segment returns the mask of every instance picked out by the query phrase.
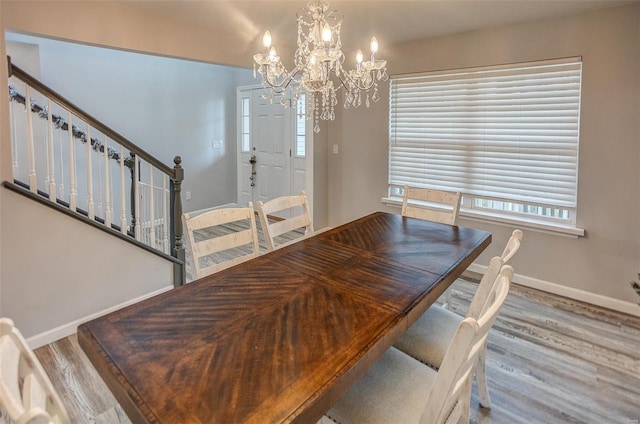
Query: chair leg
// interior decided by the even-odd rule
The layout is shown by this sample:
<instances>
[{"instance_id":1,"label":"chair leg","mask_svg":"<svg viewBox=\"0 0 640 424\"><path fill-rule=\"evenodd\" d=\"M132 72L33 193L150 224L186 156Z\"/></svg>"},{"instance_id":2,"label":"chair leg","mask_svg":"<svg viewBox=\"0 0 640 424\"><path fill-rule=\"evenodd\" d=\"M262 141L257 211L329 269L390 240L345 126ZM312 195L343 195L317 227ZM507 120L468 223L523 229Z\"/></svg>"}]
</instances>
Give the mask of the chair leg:
<instances>
[{"instance_id":1,"label":"chair leg","mask_svg":"<svg viewBox=\"0 0 640 424\"><path fill-rule=\"evenodd\" d=\"M478 363L476 364L475 377L477 385L480 402L480 406L487 409L491 408L490 396L489 394L486 375L486 341L480 352L478 359Z\"/></svg>"},{"instance_id":2,"label":"chair leg","mask_svg":"<svg viewBox=\"0 0 640 424\"><path fill-rule=\"evenodd\" d=\"M448 287L444 294L445 296L445 302L443 305L446 309L451 311L452 310L451 293L451 289L452 288Z\"/></svg>"}]
</instances>

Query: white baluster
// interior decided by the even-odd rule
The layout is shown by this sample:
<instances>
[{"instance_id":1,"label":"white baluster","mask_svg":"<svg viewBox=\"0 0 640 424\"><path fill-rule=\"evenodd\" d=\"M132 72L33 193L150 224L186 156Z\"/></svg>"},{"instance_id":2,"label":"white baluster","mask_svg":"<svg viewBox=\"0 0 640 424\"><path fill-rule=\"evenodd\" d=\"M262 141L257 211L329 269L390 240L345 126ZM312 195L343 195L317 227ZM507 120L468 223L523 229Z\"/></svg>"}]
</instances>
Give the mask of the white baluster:
<instances>
[{"instance_id":1,"label":"white baluster","mask_svg":"<svg viewBox=\"0 0 640 424\"><path fill-rule=\"evenodd\" d=\"M9 109L10 111L11 126L12 146L13 171L13 177L14 179L18 177L19 163L18 146L17 135L17 131L15 123L15 116L14 107L16 100L12 101Z\"/></svg>"},{"instance_id":2,"label":"white baluster","mask_svg":"<svg viewBox=\"0 0 640 424\"><path fill-rule=\"evenodd\" d=\"M163 244L164 246L163 251L168 254L169 252L168 227L168 193L167 184L168 176L162 174L163 183L162 192L162 202L163 216L162 220L163 236Z\"/></svg>"},{"instance_id":3,"label":"white baluster","mask_svg":"<svg viewBox=\"0 0 640 424\"><path fill-rule=\"evenodd\" d=\"M93 156L97 156L98 171L97 173L98 179L97 190L96 188L97 196L97 215L100 217L104 217L103 208L103 182L102 184L103 176L103 172L102 170L103 162L100 158L100 150L98 145L92 145L92 149L97 153Z\"/></svg>"},{"instance_id":4,"label":"white baluster","mask_svg":"<svg viewBox=\"0 0 640 424\"><path fill-rule=\"evenodd\" d=\"M37 180L35 158L34 144L33 123L31 107L31 98L30 87L28 84L26 87L26 94L25 99L27 116L28 138L28 148L29 170L29 179L30 191L37 194Z\"/></svg>"},{"instance_id":5,"label":"white baluster","mask_svg":"<svg viewBox=\"0 0 640 424\"><path fill-rule=\"evenodd\" d=\"M43 183L44 187L48 190L49 180L49 171L50 167L48 157L49 159L49 134L48 129L47 120L43 118L42 120L37 122L42 122L42 132L43 136L40 140L42 143L42 147L36 150L40 152L43 152L44 164L46 168L46 172L44 172L44 179ZM40 114L46 111L46 106L45 104L43 111L38 113L38 117L41 118ZM39 177L40 173L38 167L38 162L36 156L36 167L38 170Z\"/></svg>"},{"instance_id":6,"label":"white baluster","mask_svg":"<svg viewBox=\"0 0 640 424\"><path fill-rule=\"evenodd\" d=\"M68 143L69 165L69 191L70 189L69 198L69 206L72 211L77 211L77 192L76 169L75 152L73 136L73 132L72 115L70 111L68 113Z\"/></svg>"},{"instance_id":7,"label":"white baluster","mask_svg":"<svg viewBox=\"0 0 640 424\"><path fill-rule=\"evenodd\" d=\"M141 182L142 194L140 201L141 209L141 217L143 217L141 224L143 242L148 245L149 245L150 236L149 229L150 228L149 221L148 201L149 197L149 188L147 184Z\"/></svg>"},{"instance_id":8,"label":"white baluster","mask_svg":"<svg viewBox=\"0 0 640 424\"><path fill-rule=\"evenodd\" d=\"M64 184L64 168L63 151L61 137L61 128L58 126L57 131L58 146L60 154L60 167L59 165L60 173L60 178L58 186L58 194L61 199L65 199L64 190L65 189Z\"/></svg>"},{"instance_id":9,"label":"white baluster","mask_svg":"<svg viewBox=\"0 0 640 424\"><path fill-rule=\"evenodd\" d=\"M105 134L103 143L104 149L105 183L105 225L110 228L112 221L111 191L109 161L108 149L107 138Z\"/></svg>"},{"instance_id":10,"label":"white baluster","mask_svg":"<svg viewBox=\"0 0 640 424\"><path fill-rule=\"evenodd\" d=\"M149 214L150 234L150 238L149 242L152 247L156 248L156 236L155 231L156 227L155 218L154 192L154 179L153 172L154 168L150 163L149 165Z\"/></svg>"},{"instance_id":11,"label":"white baluster","mask_svg":"<svg viewBox=\"0 0 640 424\"><path fill-rule=\"evenodd\" d=\"M140 192L141 194L139 199L140 203L140 220L141 236L141 240L143 243L148 244L148 225L147 202L148 196L147 194L148 188L146 184L141 181L140 184Z\"/></svg>"},{"instance_id":12,"label":"white baluster","mask_svg":"<svg viewBox=\"0 0 640 424\"><path fill-rule=\"evenodd\" d=\"M140 226L140 241L146 244L147 237L146 230L146 185L141 180L139 183L139 195L138 199L139 203L138 206L140 212L138 222Z\"/></svg>"},{"instance_id":13,"label":"white baluster","mask_svg":"<svg viewBox=\"0 0 640 424\"><path fill-rule=\"evenodd\" d=\"M126 200L125 167L124 163L125 159L124 152L124 147L120 145L120 190L121 212L120 217L121 229L121 233L127 235L127 227L126 204Z\"/></svg>"},{"instance_id":14,"label":"white baluster","mask_svg":"<svg viewBox=\"0 0 640 424\"><path fill-rule=\"evenodd\" d=\"M87 126L86 141L85 145L86 153L86 157L87 165L86 163L87 175L87 187L88 215L89 219L94 219L95 217L94 201L93 194L93 184L92 165L91 150L92 152L90 126Z\"/></svg>"},{"instance_id":15,"label":"white baluster","mask_svg":"<svg viewBox=\"0 0 640 424\"><path fill-rule=\"evenodd\" d=\"M53 130L53 124L51 99L47 99L48 127L48 161L49 175L48 179L49 187L49 200L56 203L56 195L55 172L55 160L54 153Z\"/></svg>"},{"instance_id":16,"label":"white baluster","mask_svg":"<svg viewBox=\"0 0 640 424\"><path fill-rule=\"evenodd\" d=\"M134 158L134 180L135 208L135 236L136 240L141 241L141 230L140 225L141 221L140 210L140 200L139 169L139 161L136 155Z\"/></svg>"}]
</instances>

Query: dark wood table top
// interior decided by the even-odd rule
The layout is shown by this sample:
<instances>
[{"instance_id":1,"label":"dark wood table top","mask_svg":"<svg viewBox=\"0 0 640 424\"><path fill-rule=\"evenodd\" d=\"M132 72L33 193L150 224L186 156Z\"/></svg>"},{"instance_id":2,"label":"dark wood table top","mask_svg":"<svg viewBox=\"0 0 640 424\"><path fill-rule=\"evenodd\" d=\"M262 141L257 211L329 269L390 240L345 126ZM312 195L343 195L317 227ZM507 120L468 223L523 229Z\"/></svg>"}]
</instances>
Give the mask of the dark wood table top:
<instances>
[{"instance_id":1,"label":"dark wood table top","mask_svg":"<svg viewBox=\"0 0 640 424\"><path fill-rule=\"evenodd\" d=\"M78 342L134 423L315 423L357 378L361 376L444 291L491 242L491 234L484 231L429 222L378 212L210 276L91 321L78 327Z\"/></svg>"}]
</instances>

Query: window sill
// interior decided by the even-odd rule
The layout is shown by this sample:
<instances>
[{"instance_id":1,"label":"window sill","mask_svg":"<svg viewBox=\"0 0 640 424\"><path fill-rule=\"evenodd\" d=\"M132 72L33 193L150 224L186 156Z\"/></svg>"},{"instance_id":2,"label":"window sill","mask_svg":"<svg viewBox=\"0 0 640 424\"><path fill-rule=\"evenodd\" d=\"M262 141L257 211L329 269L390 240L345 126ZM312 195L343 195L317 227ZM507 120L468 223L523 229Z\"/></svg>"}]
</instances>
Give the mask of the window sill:
<instances>
[{"instance_id":1,"label":"window sill","mask_svg":"<svg viewBox=\"0 0 640 424\"><path fill-rule=\"evenodd\" d=\"M466 219L512 227L524 228L535 231L576 238L585 236L585 230L574 226L540 220L530 219L526 220L522 219L517 219L510 215L493 212L475 210L461 207L460 209L459 216ZM396 197L384 197L380 200L385 204L394 207L401 207L402 203L402 198Z\"/></svg>"}]
</instances>

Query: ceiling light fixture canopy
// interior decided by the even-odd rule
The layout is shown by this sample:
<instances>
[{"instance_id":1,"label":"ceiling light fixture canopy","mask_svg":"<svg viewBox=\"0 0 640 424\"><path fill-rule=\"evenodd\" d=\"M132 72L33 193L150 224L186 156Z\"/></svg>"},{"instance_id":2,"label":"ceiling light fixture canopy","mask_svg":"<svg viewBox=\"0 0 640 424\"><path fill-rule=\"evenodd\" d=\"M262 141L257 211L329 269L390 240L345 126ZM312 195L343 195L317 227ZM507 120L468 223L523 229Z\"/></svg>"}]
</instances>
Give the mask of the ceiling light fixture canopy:
<instances>
[{"instance_id":1,"label":"ceiling light fixture canopy","mask_svg":"<svg viewBox=\"0 0 640 424\"><path fill-rule=\"evenodd\" d=\"M364 103L369 108L371 99L376 103L380 97L378 93L378 81L388 79L386 60L380 60L375 58L379 46L376 37L372 37L370 45L370 60L365 61L362 51L358 50L355 56L356 68L346 71L343 67L345 56L342 51L342 45L340 35L343 17L338 11L327 12L329 7L328 3L320 1L312 1L307 4L307 8L297 13L297 48L294 58L294 67L290 72L286 69L272 44L271 32L266 31L262 41L267 52L254 54L254 78L256 74L256 67L261 76L261 83L265 89L264 98L270 97L272 102L274 94L280 95L280 102L285 108L296 103L301 94L306 94L307 103L306 116L314 121L314 133L320 132L319 120L335 120L335 107L337 103L337 90L345 88L344 108L357 107Z\"/></svg>"}]
</instances>

